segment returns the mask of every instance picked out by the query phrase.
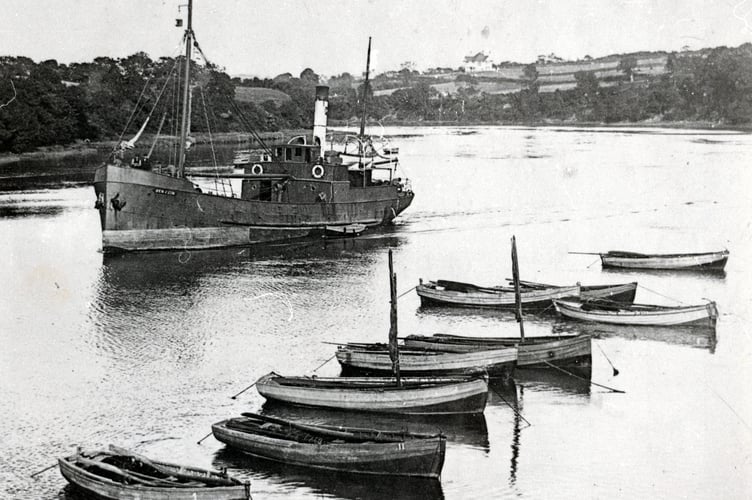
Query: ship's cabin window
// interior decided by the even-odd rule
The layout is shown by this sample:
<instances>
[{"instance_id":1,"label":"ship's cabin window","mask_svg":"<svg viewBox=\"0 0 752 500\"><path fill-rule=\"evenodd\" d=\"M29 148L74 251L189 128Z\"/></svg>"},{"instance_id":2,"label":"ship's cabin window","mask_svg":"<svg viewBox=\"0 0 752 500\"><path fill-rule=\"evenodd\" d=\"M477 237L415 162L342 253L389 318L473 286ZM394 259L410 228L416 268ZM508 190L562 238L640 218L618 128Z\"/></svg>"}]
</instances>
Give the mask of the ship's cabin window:
<instances>
[{"instance_id":1,"label":"ship's cabin window","mask_svg":"<svg viewBox=\"0 0 752 500\"><path fill-rule=\"evenodd\" d=\"M292 149L290 148L285 148L285 159L286 161L290 161L292 158Z\"/></svg>"},{"instance_id":2,"label":"ship's cabin window","mask_svg":"<svg viewBox=\"0 0 752 500\"><path fill-rule=\"evenodd\" d=\"M295 155L296 159L302 157L302 148L298 147L296 148L295 149Z\"/></svg>"},{"instance_id":3,"label":"ship's cabin window","mask_svg":"<svg viewBox=\"0 0 752 500\"><path fill-rule=\"evenodd\" d=\"M278 147L275 150L275 155L277 158L281 158L283 154L282 149L284 148Z\"/></svg>"},{"instance_id":4,"label":"ship's cabin window","mask_svg":"<svg viewBox=\"0 0 752 500\"><path fill-rule=\"evenodd\" d=\"M305 154L305 161L306 163L310 163L311 159L311 150L307 148L306 147Z\"/></svg>"}]
</instances>

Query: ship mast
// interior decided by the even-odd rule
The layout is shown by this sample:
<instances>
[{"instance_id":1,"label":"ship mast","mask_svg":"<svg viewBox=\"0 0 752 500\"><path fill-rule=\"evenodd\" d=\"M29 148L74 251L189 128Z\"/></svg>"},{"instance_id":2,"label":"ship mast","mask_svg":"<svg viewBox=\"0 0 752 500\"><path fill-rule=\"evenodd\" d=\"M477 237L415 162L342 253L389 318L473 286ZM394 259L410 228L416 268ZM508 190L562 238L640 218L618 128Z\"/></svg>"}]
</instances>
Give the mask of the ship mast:
<instances>
[{"instance_id":1,"label":"ship mast","mask_svg":"<svg viewBox=\"0 0 752 500\"><path fill-rule=\"evenodd\" d=\"M369 82L371 46L371 37L369 37L367 56L367 62L366 66L365 79L363 87L363 95L362 100L363 107L361 119L358 145L359 143L359 166L363 174L363 182L362 187L366 187L366 181L367 177L364 165L364 156L366 152L364 143L365 137L365 127L367 108L367 94Z\"/></svg>"},{"instance_id":2,"label":"ship mast","mask_svg":"<svg viewBox=\"0 0 752 500\"><path fill-rule=\"evenodd\" d=\"M360 127L360 131L359 135L361 140L363 139L365 130L366 115L367 109L367 93L369 82L370 65L371 43L371 37L369 37L368 47L367 54L367 62L365 75L365 79L363 89L363 109L361 119Z\"/></svg>"},{"instance_id":3,"label":"ship mast","mask_svg":"<svg viewBox=\"0 0 752 500\"><path fill-rule=\"evenodd\" d=\"M190 106L190 65L192 54L193 39L192 22L192 0L188 0L187 26L185 32L185 59L182 116L180 133L180 137L177 175L182 178L184 176L186 145L187 140Z\"/></svg>"}]
</instances>

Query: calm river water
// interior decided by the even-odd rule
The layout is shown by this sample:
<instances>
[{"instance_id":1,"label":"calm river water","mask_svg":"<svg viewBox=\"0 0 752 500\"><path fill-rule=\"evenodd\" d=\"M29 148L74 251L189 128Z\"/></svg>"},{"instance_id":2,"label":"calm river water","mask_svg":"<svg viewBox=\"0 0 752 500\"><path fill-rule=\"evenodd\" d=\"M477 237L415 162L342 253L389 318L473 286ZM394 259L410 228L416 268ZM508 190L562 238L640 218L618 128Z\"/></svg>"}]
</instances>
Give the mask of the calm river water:
<instances>
[{"instance_id":1,"label":"calm river water","mask_svg":"<svg viewBox=\"0 0 752 500\"><path fill-rule=\"evenodd\" d=\"M28 477L76 449L117 443L160 459L223 468L251 480L254 499L366 498L749 498L752 494L752 337L752 261L750 134L676 130L470 127L389 129L417 198L394 227L353 240L204 252L162 253L103 258L93 188L77 183L89 176L93 163L82 169L73 166L3 167L0 173L0 272L0 498L74 498L56 469ZM285 374L310 374L335 353L331 342L387 340L388 324L387 249L393 248L399 291L408 291L422 279L451 279L492 285L511 275L510 236L517 236L522 279L561 284L639 282L637 301L667 304L717 301L721 316L715 334L703 329L599 328L565 321L553 315L525 317L528 334L586 331L595 334L593 381L626 391L623 395L552 373L521 373L513 388L494 388L483 418L398 422L413 428L441 428L449 437L441 483L330 475L263 463L227 450L212 437L197 445L213 423L249 410L356 424L388 425L392 420L268 407L253 388L234 401L230 397L270 370ZM567 253L615 249L664 252L723 249L732 251L725 274L603 272L595 257ZM399 299L399 333L516 334L519 328L508 313L421 309L414 291ZM337 362L329 360L317 374L337 375ZM28 181L2 181L8 175L23 175ZM516 417L508 404L517 406L524 418Z\"/></svg>"}]
</instances>

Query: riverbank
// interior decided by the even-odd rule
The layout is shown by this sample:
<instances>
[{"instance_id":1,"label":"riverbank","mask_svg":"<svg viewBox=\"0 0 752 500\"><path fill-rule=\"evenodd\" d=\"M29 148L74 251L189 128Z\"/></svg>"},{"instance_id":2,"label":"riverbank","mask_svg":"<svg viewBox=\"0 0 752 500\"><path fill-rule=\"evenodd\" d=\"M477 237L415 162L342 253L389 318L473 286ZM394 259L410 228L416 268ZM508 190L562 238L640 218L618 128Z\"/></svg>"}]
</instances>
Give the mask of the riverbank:
<instances>
[{"instance_id":1,"label":"riverbank","mask_svg":"<svg viewBox=\"0 0 752 500\"><path fill-rule=\"evenodd\" d=\"M79 142L65 146L56 145L38 148L34 151L17 154L7 153L0 153L0 166L18 163L22 161L34 161L57 160L73 157L83 157L98 154L104 154L113 150L119 141L114 139L112 140ZM270 144L285 140L287 138L310 133L310 131L296 129L271 132L261 132L254 134L233 132L214 134L210 137L206 134L193 134L191 138L194 145L222 144L222 145L235 144L239 147L245 147L250 148L261 147L261 143ZM175 141L177 137L169 136L161 136L155 150L163 150L169 148ZM141 141L142 146L136 146L137 151L150 147L154 140L154 136L144 135Z\"/></svg>"}]
</instances>

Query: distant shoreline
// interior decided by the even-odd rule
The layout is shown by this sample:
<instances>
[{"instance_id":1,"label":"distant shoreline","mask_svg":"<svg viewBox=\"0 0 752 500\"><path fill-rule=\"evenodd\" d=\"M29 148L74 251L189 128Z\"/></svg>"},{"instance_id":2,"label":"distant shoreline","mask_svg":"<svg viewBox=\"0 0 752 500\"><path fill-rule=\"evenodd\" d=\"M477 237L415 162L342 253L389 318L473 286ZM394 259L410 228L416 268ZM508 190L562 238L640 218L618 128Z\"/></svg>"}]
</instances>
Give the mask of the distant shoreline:
<instances>
[{"instance_id":1,"label":"distant shoreline","mask_svg":"<svg viewBox=\"0 0 752 500\"><path fill-rule=\"evenodd\" d=\"M419 127L423 126L440 127L489 126L519 127L542 128L562 127L583 128L645 128L691 130L742 132L752 132L752 124L739 126L734 126L705 121L656 121L605 123L595 122L562 121L550 120L531 122L472 122L422 121L401 120L380 122L384 126L410 126ZM329 125L335 127L352 126L352 122L330 121ZM373 122L367 124L372 127Z\"/></svg>"},{"instance_id":2,"label":"distant shoreline","mask_svg":"<svg viewBox=\"0 0 752 500\"><path fill-rule=\"evenodd\" d=\"M614 129L627 128L645 128L710 131L720 132L724 131L742 133L752 132L752 124L744 126L732 126L704 121L681 121L601 123L597 122L555 121L550 120L530 123L520 122L462 122L401 120L382 122L383 126L424 127L468 127L489 126L548 128L561 127L584 128L610 128ZM0 153L0 166L12 164L25 160L42 160L59 159L74 156L86 156L98 154L115 146L117 140L107 140L87 143L78 143L67 146L55 146L39 148L35 151L17 154L9 153ZM225 144L231 143L244 144L252 139L251 134L236 133L217 134L212 138L214 143ZM263 139L272 141L280 138L303 134L309 131L293 130L284 130L276 132L264 132L259 134ZM333 120L328 124L332 127L352 126L352 121L345 122L338 120ZM198 143L207 142L201 135L197 134ZM372 122L367 126L373 126Z\"/></svg>"}]
</instances>

